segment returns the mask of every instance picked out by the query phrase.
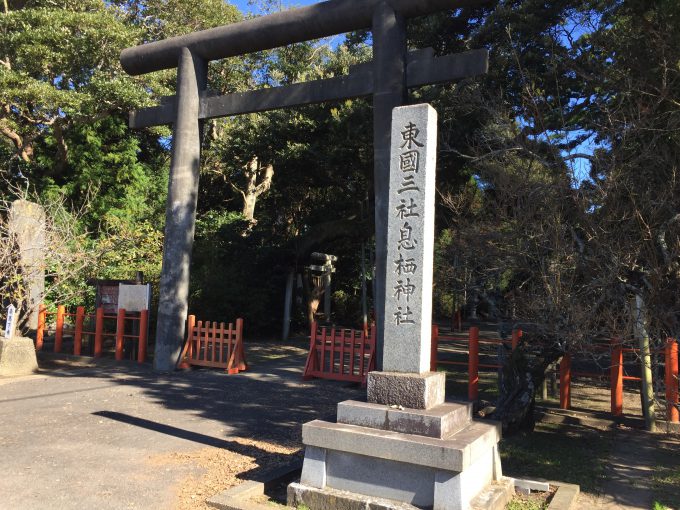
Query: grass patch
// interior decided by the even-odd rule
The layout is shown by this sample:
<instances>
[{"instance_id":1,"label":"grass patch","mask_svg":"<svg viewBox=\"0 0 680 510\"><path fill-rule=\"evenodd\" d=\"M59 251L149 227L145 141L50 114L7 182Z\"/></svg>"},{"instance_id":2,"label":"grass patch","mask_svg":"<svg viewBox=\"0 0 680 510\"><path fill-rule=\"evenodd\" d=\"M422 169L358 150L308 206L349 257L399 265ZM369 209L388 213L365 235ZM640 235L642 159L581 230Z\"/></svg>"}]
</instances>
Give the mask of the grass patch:
<instances>
[{"instance_id":1,"label":"grass patch","mask_svg":"<svg viewBox=\"0 0 680 510\"><path fill-rule=\"evenodd\" d=\"M446 370L440 367L437 371L446 372L446 394L455 397L467 398L468 392L468 378L467 371ZM492 402L496 400L499 394L498 387L498 379L497 372L493 371L484 371L479 373L479 394L481 399L487 401Z\"/></svg>"},{"instance_id":2,"label":"grass patch","mask_svg":"<svg viewBox=\"0 0 680 510\"><path fill-rule=\"evenodd\" d=\"M505 438L500 442L500 450L504 474L518 478L538 478L578 484L584 492L596 492L602 480L605 466L612 444L612 433L604 431L582 427L538 423L533 433Z\"/></svg>"},{"instance_id":3,"label":"grass patch","mask_svg":"<svg viewBox=\"0 0 680 510\"><path fill-rule=\"evenodd\" d=\"M548 508L548 504L545 500L540 500L530 499L520 495L516 495L506 506L505 510L544 510Z\"/></svg>"}]
</instances>

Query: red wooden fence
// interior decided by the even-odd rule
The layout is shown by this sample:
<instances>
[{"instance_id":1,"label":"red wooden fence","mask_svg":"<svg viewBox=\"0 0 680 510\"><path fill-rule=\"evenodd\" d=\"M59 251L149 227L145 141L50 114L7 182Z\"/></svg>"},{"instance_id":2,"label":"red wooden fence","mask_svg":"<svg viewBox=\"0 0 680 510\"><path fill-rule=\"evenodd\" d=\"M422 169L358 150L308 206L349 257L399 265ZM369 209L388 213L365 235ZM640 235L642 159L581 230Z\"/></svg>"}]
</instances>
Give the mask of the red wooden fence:
<instances>
[{"instance_id":1,"label":"red wooden fence","mask_svg":"<svg viewBox=\"0 0 680 510\"><path fill-rule=\"evenodd\" d=\"M473 326L469 329L467 337L463 335L440 335L438 326L433 324L432 333L431 370L436 371L438 364L468 367L468 400L478 400L479 368L500 368L499 364L479 364L480 344L499 344L504 342L497 339L479 339L479 329ZM612 338L610 346L593 346L594 349L604 351L611 349L611 362L609 374L611 393L611 411L614 416L621 416L623 412L623 384L624 380L640 381L639 377L625 375L623 368L624 354L639 352L634 348L625 348L620 340ZM678 344L674 339L668 339L664 351L665 381L665 394L667 405L667 419L672 422L680 422L678 378ZM572 370L572 357L570 353L565 353L559 362L560 384L560 408L565 409L571 408L571 382L574 377L604 378L606 373L591 373ZM459 348L459 354L467 354L468 361L454 361L438 359L439 347L442 342L448 342ZM522 336L522 330L514 330L512 336L511 343L513 351L517 346Z\"/></svg>"},{"instance_id":2,"label":"red wooden fence","mask_svg":"<svg viewBox=\"0 0 680 510\"><path fill-rule=\"evenodd\" d=\"M678 344L676 340L668 338L665 348L665 382L667 410L667 419L671 422L680 422L679 395L679 373Z\"/></svg>"},{"instance_id":3,"label":"red wooden fence","mask_svg":"<svg viewBox=\"0 0 680 510\"><path fill-rule=\"evenodd\" d=\"M323 328L319 328L315 321L311 329L309 354L305 366L303 378L306 380L314 377L319 378L355 382L359 382L365 385L368 372L375 370L375 342L376 332L375 325L372 325L368 336L363 330Z\"/></svg>"},{"instance_id":4,"label":"red wooden fence","mask_svg":"<svg viewBox=\"0 0 680 510\"><path fill-rule=\"evenodd\" d=\"M189 368L189 366L199 366L221 368L225 370L231 375L247 369L243 341L243 319L237 319L235 324L230 323L226 326L224 322L196 321L196 316L190 315L187 320L187 339L180 357L179 368Z\"/></svg>"},{"instance_id":5,"label":"red wooden fence","mask_svg":"<svg viewBox=\"0 0 680 510\"><path fill-rule=\"evenodd\" d=\"M624 353L639 353L639 349L626 347L620 339L612 339L610 347L611 359L609 374L611 398L611 413L615 416L623 416L623 389L624 381L641 381L640 377L627 375L624 374ZM664 368L665 396L667 405L666 414L668 420L672 422L680 422L678 407L678 351L677 342L673 339L668 339L664 351ZM560 362L560 408L567 410L571 407L571 382L574 377L596 378L595 379L606 377L604 373L592 373L571 370L572 358L571 353L565 353ZM593 350L604 350L604 346L594 346Z\"/></svg>"},{"instance_id":6,"label":"red wooden fence","mask_svg":"<svg viewBox=\"0 0 680 510\"><path fill-rule=\"evenodd\" d=\"M430 367L431 371L436 371L439 364L467 367L468 375L468 400L477 400L479 395L479 368L498 369L502 365L490 363L480 363L480 344L498 345L504 343L501 339L479 338L479 328L475 327L469 328L468 335L441 335L438 325L432 325L432 334L431 359ZM453 361L439 358L439 346L445 342L460 348L459 354L467 354L468 361ZM522 330L513 330L511 340L511 344L513 351L517 346L522 336Z\"/></svg>"},{"instance_id":7,"label":"red wooden fence","mask_svg":"<svg viewBox=\"0 0 680 510\"><path fill-rule=\"evenodd\" d=\"M94 357L101 357L103 352L103 344L104 338L115 338L115 360L122 360L124 355L124 345L126 341L138 340L137 361L141 363L146 360L147 342L148 310L139 311L139 316L127 314L124 309L120 309L116 315L104 315L103 307L98 308L94 314L87 314L84 307L78 306L75 313L67 313L64 305L57 305L57 312L48 312L44 305L39 306L38 328L36 334L36 350L42 350L44 342L47 320L47 316L55 315L54 352L58 353L62 351L65 331L71 331L73 338L73 355L81 355L83 341L86 337L93 342L92 349ZM139 322L138 334L125 334L125 324ZM106 331L104 319L116 319L116 328L112 331ZM94 330L85 330L86 318L89 324L94 323Z\"/></svg>"}]
</instances>

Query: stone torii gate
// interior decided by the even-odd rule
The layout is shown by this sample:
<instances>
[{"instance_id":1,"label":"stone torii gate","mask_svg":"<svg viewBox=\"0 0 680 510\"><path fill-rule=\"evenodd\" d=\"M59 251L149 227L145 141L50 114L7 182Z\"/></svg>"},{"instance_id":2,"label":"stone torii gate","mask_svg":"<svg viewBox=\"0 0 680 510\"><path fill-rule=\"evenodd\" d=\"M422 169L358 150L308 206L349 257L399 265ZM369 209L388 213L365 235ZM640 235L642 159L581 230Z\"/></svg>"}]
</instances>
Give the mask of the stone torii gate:
<instances>
[{"instance_id":1,"label":"stone torii gate","mask_svg":"<svg viewBox=\"0 0 680 510\"><path fill-rule=\"evenodd\" d=\"M382 310L385 297L385 286L391 114L393 108L407 103L407 89L425 85L448 82L485 73L488 66L488 52L483 49L434 58L432 49L408 53L406 42L406 19L458 7L484 4L484 0L330 0L312 5L126 49L121 54L120 60L125 71L133 76L178 67L176 96L164 99L159 106L131 112L130 127L137 128L173 123L172 148L155 352L155 369L167 371L175 368L181 349L188 305L189 271L194 234L200 163L202 121L207 119L372 95L374 118L374 166L376 265L376 311ZM207 89L207 70L209 61L241 55L361 29L372 30L373 60L369 65L356 66L349 75L273 88L219 96L211 95ZM378 368L381 364L384 317L378 312Z\"/></svg>"}]
</instances>

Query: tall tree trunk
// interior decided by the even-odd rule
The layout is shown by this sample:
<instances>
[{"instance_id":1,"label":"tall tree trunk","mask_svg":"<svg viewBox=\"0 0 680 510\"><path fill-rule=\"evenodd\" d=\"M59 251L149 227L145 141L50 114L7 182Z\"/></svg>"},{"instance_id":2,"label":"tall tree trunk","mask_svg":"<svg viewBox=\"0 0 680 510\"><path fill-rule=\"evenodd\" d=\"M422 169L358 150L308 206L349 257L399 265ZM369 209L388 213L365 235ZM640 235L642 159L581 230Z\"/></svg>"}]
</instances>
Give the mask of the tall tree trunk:
<instances>
[{"instance_id":1,"label":"tall tree trunk","mask_svg":"<svg viewBox=\"0 0 680 510\"><path fill-rule=\"evenodd\" d=\"M640 352L641 374L641 393L642 409L646 430L654 432L656 428L655 411L654 392L652 376L650 340L645 324L644 313L644 303L642 297L636 294L633 310L635 335L638 340Z\"/></svg>"},{"instance_id":2,"label":"tall tree trunk","mask_svg":"<svg viewBox=\"0 0 680 510\"><path fill-rule=\"evenodd\" d=\"M559 358L560 353L552 349L544 349L538 356L528 355L521 341L516 349L512 350L510 344L499 345L499 362L501 366L499 377L499 397L491 418L501 422L504 434L510 435L517 432L533 430L535 423L534 413L536 389L540 388L545 376L546 369Z\"/></svg>"},{"instance_id":3,"label":"tall tree trunk","mask_svg":"<svg viewBox=\"0 0 680 510\"><path fill-rule=\"evenodd\" d=\"M243 198L243 207L242 212L246 220L252 224L256 223L255 216L255 208L257 201L262 194L267 192L270 188L272 183L274 172L273 164L261 165L257 157L254 157L245 167L246 184L244 189L235 188L240 192Z\"/></svg>"}]
</instances>

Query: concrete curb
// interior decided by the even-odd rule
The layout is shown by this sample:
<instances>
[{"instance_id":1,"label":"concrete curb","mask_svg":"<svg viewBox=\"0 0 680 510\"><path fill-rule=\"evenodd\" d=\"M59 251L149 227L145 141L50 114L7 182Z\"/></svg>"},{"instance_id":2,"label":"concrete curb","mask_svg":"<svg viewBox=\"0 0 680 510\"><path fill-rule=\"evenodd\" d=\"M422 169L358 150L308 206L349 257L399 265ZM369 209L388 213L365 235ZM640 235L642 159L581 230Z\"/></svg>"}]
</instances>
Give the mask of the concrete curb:
<instances>
[{"instance_id":1,"label":"concrete curb","mask_svg":"<svg viewBox=\"0 0 680 510\"><path fill-rule=\"evenodd\" d=\"M255 498L265 494L265 490L282 482L291 481L300 476L302 468L302 459L295 461L262 475L262 481L247 480L240 484L214 496L206 500L207 505L220 510L272 510L272 506L267 504L263 504L251 501Z\"/></svg>"},{"instance_id":2,"label":"concrete curb","mask_svg":"<svg viewBox=\"0 0 680 510\"><path fill-rule=\"evenodd\" d=\"M576 507L577 498L581 488L577 485L560 482L550 481L549 485L557 486L557 490L554 495L548 507L548 510L570 510Z\"/></svg>"}]
</instances>

